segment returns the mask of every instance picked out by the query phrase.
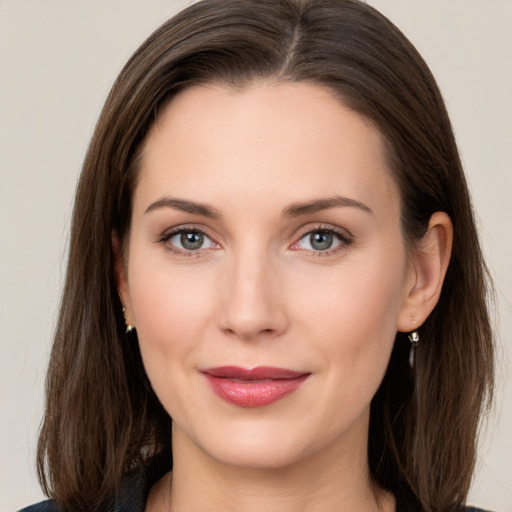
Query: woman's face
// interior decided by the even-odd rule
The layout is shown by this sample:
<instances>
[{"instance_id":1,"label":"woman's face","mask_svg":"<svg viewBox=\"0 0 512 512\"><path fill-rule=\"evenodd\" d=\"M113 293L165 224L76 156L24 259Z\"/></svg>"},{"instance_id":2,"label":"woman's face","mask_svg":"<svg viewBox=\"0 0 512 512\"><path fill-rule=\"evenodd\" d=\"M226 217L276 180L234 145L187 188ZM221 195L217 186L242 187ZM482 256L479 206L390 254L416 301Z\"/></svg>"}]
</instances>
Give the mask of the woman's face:
<instances>
[{"instance_id":1,"label":"woman's face","mask_svg":"<svg viewBox=\"0 0 512 512\"><path fill-rule=\"evenodd\" d=\"M316 456L365 458L370 402L384 375L396 334L399 315L403 315L415 276L407 260L401 227L399 194L386 165L381 137L376 129L362 117L340 104L328 91L310 84L259 84L237 92L215 86L197 86L184 91L165 108L147 137L134 199L126 262L118 277L128 320L136 326L145 368L157 396L173 420L173 448L241 467L280 467Z\"/></svg>"}]
</instances>

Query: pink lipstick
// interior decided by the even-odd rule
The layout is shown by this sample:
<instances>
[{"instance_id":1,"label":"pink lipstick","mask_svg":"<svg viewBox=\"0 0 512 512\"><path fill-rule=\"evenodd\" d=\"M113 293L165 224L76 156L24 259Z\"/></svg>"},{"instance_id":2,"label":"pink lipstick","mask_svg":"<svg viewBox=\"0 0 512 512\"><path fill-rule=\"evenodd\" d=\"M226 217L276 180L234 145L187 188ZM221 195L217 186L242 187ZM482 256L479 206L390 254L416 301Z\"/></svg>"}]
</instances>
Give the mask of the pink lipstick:
<instances>
[{"instance_id":1,"label":"pink lipstick","mask_svg":"<svg viewBox=\"0 0 512 512\"><path fill-rule=\"evenodd\" d=\"M232 404L243 407L259 407L273 403L298 389L310 374L286 369L270 367L258 367L249 369L233 366L222 366L224 367L209 368L201 371L206 377L212 389L219 397Z\"/></svg>"}]
</instances>

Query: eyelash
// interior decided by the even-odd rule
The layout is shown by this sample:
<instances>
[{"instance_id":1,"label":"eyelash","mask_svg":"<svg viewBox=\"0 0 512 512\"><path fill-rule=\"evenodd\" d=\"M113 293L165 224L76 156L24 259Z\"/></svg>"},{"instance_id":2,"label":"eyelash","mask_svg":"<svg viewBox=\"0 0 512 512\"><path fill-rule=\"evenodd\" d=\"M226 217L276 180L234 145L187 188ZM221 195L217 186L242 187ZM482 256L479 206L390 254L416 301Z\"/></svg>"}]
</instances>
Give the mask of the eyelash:
<instances>
[{"instance_id":1,"label":"eyelash","mask_svg":"<svg viewBox=\"0 0 512 512\"><path fill-rule=\"evenodd\" d=\"M297 236L297 241L292 244L292 247L296 246L305 237L314 233L326 233L332 235L338 239L339 243L336 247L323 250L306 250L309 254L320 257L335 254L346 249L353 241L353 236L346 231L336 229L331 226L319 225L312 228L306 228ZM211 240L214 244L218 245L211 236L208 235L205 231L194 226L181 226L163 234L158 242L165 245L167 251L178 256L189 258L199 257L208 249L188 250L179 249L168 242L176 235L188 232L197 233ZM291 249L294 250L301 250L299 249Z\"/></svg>"}]
</instances>

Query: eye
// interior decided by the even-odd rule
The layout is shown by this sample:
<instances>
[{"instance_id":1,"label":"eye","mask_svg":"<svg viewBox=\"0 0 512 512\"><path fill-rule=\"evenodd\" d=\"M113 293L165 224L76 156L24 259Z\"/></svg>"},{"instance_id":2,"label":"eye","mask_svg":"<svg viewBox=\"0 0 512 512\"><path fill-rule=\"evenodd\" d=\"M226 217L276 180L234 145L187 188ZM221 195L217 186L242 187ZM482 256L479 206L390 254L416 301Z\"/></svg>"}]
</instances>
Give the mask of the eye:
<instances>
[{"instance_id":1,"label":"eye","mask_svg":"<svg viewBox=\"0 0 512 512\"><path fill-rule=\"evenodd\" d=\"M308 231L308 232L300 238L300 240L293 245L292 249L301 249L318 252L325 252L336 249L343 245L348 245L351 241L348 236L331 229L320 228Z\"/></svg>"},{"instance_id":2,"label":"eye","mask_svg":"<svg viewBox=\"0 0 512 512\"><path fill-rule=\"evenodd\" d=\"M184 252L193 251L197 251L212 248L217 246L206 234L199 230L185 229L181 229L178 231L174 231L165 237L165 241L174 248Z\"/></svg>"}]
</instances>

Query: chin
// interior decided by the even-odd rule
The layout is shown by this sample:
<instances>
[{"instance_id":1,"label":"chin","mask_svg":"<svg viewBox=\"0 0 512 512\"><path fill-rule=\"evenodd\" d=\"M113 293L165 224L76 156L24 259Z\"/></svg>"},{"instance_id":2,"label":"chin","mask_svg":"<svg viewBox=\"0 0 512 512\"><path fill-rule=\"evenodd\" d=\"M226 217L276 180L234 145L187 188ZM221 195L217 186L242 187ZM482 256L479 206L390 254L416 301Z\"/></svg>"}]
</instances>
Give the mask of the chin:
<instances>
[{"instance_id":1,"label":"chin","mask_svg":"<svg viewBox=\"0 0 512 512\"><path fill-rule=\"evenodd\" d=\"M260 470L274 470L281 469L294 465L304 457L307 450L291 446L261 445L258 442L253 445L241 445L238 443L232 443L230 447L220 447L212 451L210 455L220 462L226 465L238 468Z\"/></svg>"},{"instance_id":2,"label":"chin","mask_svg":"<svg viewBox=\"0 0 512 512\"><path fill-rule=\"evenodd\" d=\"M224 465L239 468L259 470L272 470L290 468L318 454L326 454L331 451L333 441L336 446L336 434L325 429L321 432L314 432L305 425L295 420L284 422L269 422L265 424L258 422L231 422L223 428L202 432L194 439L195 435L189 438L206 456Z\"/></svg>"}]
</instances>

